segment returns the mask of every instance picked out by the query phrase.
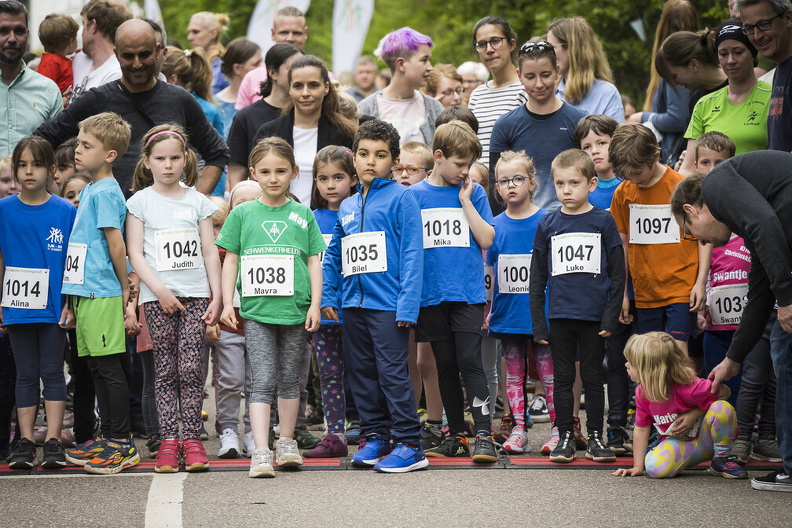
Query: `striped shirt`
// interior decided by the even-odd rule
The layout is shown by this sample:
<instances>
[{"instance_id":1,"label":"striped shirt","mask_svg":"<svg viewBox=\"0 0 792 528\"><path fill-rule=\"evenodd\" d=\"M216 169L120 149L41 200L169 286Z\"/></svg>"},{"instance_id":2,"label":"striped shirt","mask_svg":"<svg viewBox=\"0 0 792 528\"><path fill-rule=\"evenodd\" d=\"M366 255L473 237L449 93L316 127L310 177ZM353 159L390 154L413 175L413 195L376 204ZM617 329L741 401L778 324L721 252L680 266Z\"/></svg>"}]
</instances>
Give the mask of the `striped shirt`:
<instances>
[{"instance_id":1,"label":"striped shirt","mask_svg":"<svg viewBox=\"0 0 792 528\"><path fill-rule=\"evenodd\" d=\"M493 126L499 117L522 105L527 102L527 95L521 82L518 80L508 85L500 88L490 88L489 85L491 81L475 88L470 96L468 107L476 117L479 123L478 136L482 146L482 158L478 160L489 167L489 152L490 138Z\"/></svg>"}]
</instances>

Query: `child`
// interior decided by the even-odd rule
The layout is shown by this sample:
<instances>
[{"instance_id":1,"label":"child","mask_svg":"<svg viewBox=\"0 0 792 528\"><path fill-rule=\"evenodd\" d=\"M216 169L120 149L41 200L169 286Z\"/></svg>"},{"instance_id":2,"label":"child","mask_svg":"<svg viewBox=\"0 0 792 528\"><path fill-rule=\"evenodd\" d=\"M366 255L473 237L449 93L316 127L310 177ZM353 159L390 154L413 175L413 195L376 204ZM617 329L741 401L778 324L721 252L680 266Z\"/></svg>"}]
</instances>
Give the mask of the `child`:
<instances>
[{"instance_id":1,"label":"child","mask_svg":"<svg viewBox=\"0 0 792 528\"><path fill-rule=\"evenodd\" d=\"M509 403L515 424L504 444L504 449L510 453L530 452L526 431L525 384L529 351L533 348L541 378L547 394L546 401L551 420L555 418L553 391L552 361L549 346L541 344L533 344L533 333L528 290L530 267L536 231L540 221L548 212L535 206L531 200L536 185L535 168L531 159L522 152L505 151L495 167L496 185L500 198L506 203L506 211L495 217L495 238L492 246L487 253L486 263L494 267L493 298L488 323L490 336L501 339L506 366L506 384Z\"/></svg>"},{"instance_id":2,"label":"child","mask_svg":"<svg viewBox=\"0 0 792 528\"><path fill-rule=\"evenodd\" d=\"M0 160L0 198L4 198L15 194L20 191L14 174L14 170L12 156L6 156Z\"/></svg>"},{"instance_id":3,"label":"child","mask_svg":"<svg viewBox=\"0 0 792 528\"><path fill-rule=\"evenodd\" d=\"M686 353L679 348L677 340L663 332L650 332L643 335L635 335L630 338L625 349L628 373L632 380L640 384L636 390L636 418L634 434L634 468L615 470L613 476L639 476L645 472L650 478L672 478L683 470L711 459L708 472L728 478L747 478L747 472L735 462L730 450L738 429L734 408L725 400L729 394L729 388L721 384L718 394L712 394L712 381L698 378ZM652 425L660 433L660 444L647 453L648 441Z\"/></svg>"},{"instance_id":4,"label":"child","mask_svg":"<svg viewBox=\"0 0 792 528\"><path fill-rule=\"evenodd\" d=\"M403 27L385 36L379 43L379 58L386 63L392 73L392 79L388 86L367 97L359 103L360 112L393 124L398 131L402 143L416 141L431 144L436 127L435 120L444 109L443 105L418 89L426 85L428 74L432 71L431 60L431 50L433 43L430 38L408 27Z\"/></svg>"},{"instance_id":5,"label":"child","mask_svg":"<svg viewBox=\"0 0 792 528\"><path fill-rule=\"evenodd\" d=\"M54 192L59 193L64 181L75 174L74 161L74 153L76 148L77 142L76 138L72 138L59 146L55 151L55 164L56 168L53 180L57 187Z\"/></svg>"},{"instance_id":6,"label":"child","mask_svg":"<svg viewBox=\"0 0 792 528\"><path fill-rule=\"evenodd\" d=\"M420 205L423 225L424 269L420 316L416 328L416 340L431 343L437 365L441 395L449 426L449 435L440 446L427 451L427 456L444 457L469 456L463 407L462 376L475 425L476 440L473 452L473 462L492 463L498 461L491 435L490 396L481 358L483 310L486 299L484 283L482 250L490 247L495 235L492 217L485 190L470 181L469 172L471 164L481 156L481 146L477 136L469 126L457 120L437 127L433 144L435 167L431 175L412 189Z\"/></svg>"},{"instance_id":7,"label":"child","mask_svg":"<svg viewBox=\"0 0 792 528\"><path fill-rule=\"evenodd\" d=\"M311 335L318 368L321 394L321 401L327 426L327 435L316 447L304 452L304 456L311 458L342 457L348 455L348 444L345 434L346 402L344 386L344 372L342 326L342 315L339 309L337 321L322 318L322 326ZM318 152L313 165L314 183L312 194L312 202L315 216L325 242L329 244L332 238L332 233L338 218L339 205L354 192L357 181L352 154L348 149L340 146L326 146Z\"/></svg>"},{"instance_id":8,"label":"child","mask_svg":"<svg viewBox=\"0 0 792 528\"><path fill-rule=\"evenodd\" d=\"M53 80L58 86L61 91L65 107L70 99L73 82L72 61L67 57L77 52L77 35L80 25L70 16L55 14L46 15L39 27L39 38L45 50L43 54L37 72Z\"/></svg>"},{"instance_id":9,"label":"child","mask_svg":"<svg viewBox=\"0 0 792 528\"><path fill-rule=\"evenodd\" d=\"M469 125L474 132L478 134L479 128L478 120L471 110L462 106L456 105L447 108L439 115L435 121L435 126L438 127L443 124L450 122L454 120L459 120Z\"/></svg>"},{"instance_id":10,"label":"child","mask_svg":"<svg viewBox=\"0 0 792 528\"><path fill-rule=\"evenodd\" d=\"M619 123L614 118L605 115L593 114L580 119L574 133L575 141L580 149L591 157L594 163L597 177L597 187L590 193L589 202L593 205L605 209L610 209L613 193L623 180L615 176L609 160L608 153L611 138Z\"/></svg>"},{"instance_id":11,"label":"child","mask_svg":"<svg viewBox=\"0 0 792 528\"><path fill-rule=\"evenodd\" d=\"M401 145L401 153L399 159L399 163L392 168L392 175L399 183L408 187L416 184L425 179L432 170L434 166L434 160L431 149L425 144L418 141L411 141Z\"/></svg>"},{"instance_id":12,"label":"child","mask_svg":"<svg viewBox=\"0 0 792 528\"><path fill-rule=\"evenodd\" d=\"M695 162L696 173L707 174L716 166L723 161L734 156L736 151L736 146L732 140L726 135L717 131L710 131L699 136L697 140L695 153L696 157Z\"/></svg>"},{"instance_id":13,"label":"child","mask_svg":"<svg viewBox=\"0 0 792 528\"><path fill-rule=\"evenodd\" d=\"M143 136L141 154L133 176L132 190L135 194L127 201L126 228L130 263L141 280L138 303L143 306L153 345L155 371L155 393L160 434L162 442L157 455L155 472L178 472L180 452L183 452L185 470L190 471L207 470L209 465L200 435L203 394L202 359L206 325L215 325L221 309L220 262L213 244L214 236L211 216L217 209L206 197L192 189L198 178L197 161L183 129L177 125L166 124L153 127ZM179 416L182 423L182 443L179 442ZM184 186L179 182L183 172L185 176Z\"/></svg>"},{"instance_id":14,"label":"child","mask_svg":"<svg viewBox=\"0 0 792 528\"><path fill-rule=\"evenodd\" d=\"M91 178L87 175L83 173L76 173L63 180L60 192L61 193L61 197L72 203L75 207L79 207L80 199L80 193L85 186L91 183Z\"/></svg>"},{"instance_id":15,"label":"child","mask_svg":"<svg viewBox=\"0 0 792 528\"><path fill-rule=\"evenodd\" d=\"M252 388L250 394L250 417L255 446L250 465L249 477L274 477L272 452L268 447L271 408L276 388L280 421L280 437L276 444L276 462L280 467L298 466L302 463L294 433L300 400L299 369L309 332L318 330L320 324L321 272L319 255L326 247L315 219L309 208L289 198L289 182L297 177L299 169L295 164L293 150L283 139L273 137L259 141L250 154L250 173L264 192L258 200L245 203L232 210L215 243L227 251L223 266L223 324L236 329L237 319L233 304L234 291L239 278L241 298L240 314L245 320L245 342L249 353L252 376Z\"/></svg>"},{"instance_id":16,"label":"child","mask_svg":"<svg viewBox=\"0 0 792 528\"><path fill-rule=\"evenodd\" d=\"M490 187L489 184L489 171L487 167L482 163L477 161L472 164L469 173L471 181L479 185L487 192Z\"/></svg>"},{"instance_id":17,"label":"child","mask_svg":"<svg viewBox=\"0 0 792 528\"><path fill-rule=\"evenodd\" d=\"M338 308L344 308L343 338L345 363L352 393L361 419L361 434L366 437L366 444L352 458L353 464L385 472L406 472L426 467L428 463L420 446L420 424L415 409L414 395L408 372L409 328L417 319L420 300L420 282L423 270L420 211L412 191L390 178L392 166L399 162L399 136L394 126L379 120L365 122L355 134L353 146L355 167L360 182L357 193L341 203L331 242L323 261L324 280L322 296L322 312L325 319L338 320ZM391 451L391 438L395 445Z\"/></svg>"},{"instance_id":18,"label":"child","mask_svg":"<svg viewBox=\"0 0 792 528\"><path fill-rule=\"evenodd\" d=\"M615 223L607 211L590 204L587 196L598 185L593 161L579 149L571 149L558 154L551 167L556 194L563 206L541 220L535 237L530 277L530 300L534 339L539 344L550 344L554 371L554 397L560 442L550 454L551 462L572 462L575 457L575 441L573 433L573 384L576 375L575 360L579 353L581 375L586 393L587 457L597 462L615 461L614 453L602 443L604 404L604 372L602 366L605 350L604 338L609 337L616 329L625 279L624 256ZM545 317L546 297L549 305L549 314Z\"/></svg>"},{"instance_id":19,"label":"child","mask_svg":"<svg viewBox=\"0 0 792 528\"><path fill-rule=\"evenodd\" d=\"M113 474L140 462L139 454L129 435L129 360L126 349L124 315L129 296L126 255L123 231L126 210L123 193L113 175L112 164L126 152L131 136L131 126L115 113L104 112L85 119L79 125L78 144L75 154L75 168L90 175L92 181L80 194L80 204L69 243L62 293L70 295L76 319L76 332L79 357L87 357L94 382L101 421L101 439L95 442L86 442L66 452L68 462L84 466L88 473Z\"/></svg>"},{"instance_id":20,"label":"child","mask_svg":"<svg viewBox=\"0 0 792 528\"><path fill-rule=\"evenodd\" d=\"M66 467L66 459L60 439L67 393L63 370L63 353L67 327L73 323L73 314L60 292L68 242L77 209L66 201L49 193L47 189L54 171L54 153L49 143L40 137L28 136L16 144L12 156L17 179L20 183L19 194L0 201L0 276L2 280L2 324L8 332L17 369L16 390L17 415L22 436L8 465L15 469L31 469L36 463L36 449L33 430L39 403L39 379L43 383L47 428L42 467L49 470Z\"/></svg>"},{"instance_id":21,"label":"child","mask_svg":"<svg viewBox=\"0 0 792 528\"><path fill-rule=\"evenodd\" d=\"M638 332L665 331L674 337L683 351L687 351L687 339L695 331L696 313L704 306L706 281L712 245L698 245L695 241L683 239L679 227L671 214L670 199L674 187L683 179L682 175L659 163L660 148L653 132L640 124L623 124L618 126L611 139L609 157L614 173L627 180L615 190L611 210L623 242L628 259L628 269L634 289ZM630 323L629 300L625 289L621 319L623 323Z\"/></svg>"}]
</instances>

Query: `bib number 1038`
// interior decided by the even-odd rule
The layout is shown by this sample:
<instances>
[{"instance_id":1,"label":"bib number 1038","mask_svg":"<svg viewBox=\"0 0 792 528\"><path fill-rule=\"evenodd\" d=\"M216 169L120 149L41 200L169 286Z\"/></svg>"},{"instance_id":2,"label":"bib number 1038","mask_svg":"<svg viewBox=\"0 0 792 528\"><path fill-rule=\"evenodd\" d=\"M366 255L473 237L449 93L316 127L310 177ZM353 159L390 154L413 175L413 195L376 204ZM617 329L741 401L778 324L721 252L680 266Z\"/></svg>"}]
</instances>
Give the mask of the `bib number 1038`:
<instances>
[{"instance_id":1,"label":"bib number 1038","mask_svg":"<svg viewBox=\"0 0 792 528\"><path fill-rule=\"evenodd\" d=\"M242 297L275 296L289 296L294 295L294 255L249 255L241 257L241 267Z\"/></svg>"}]
</instances>

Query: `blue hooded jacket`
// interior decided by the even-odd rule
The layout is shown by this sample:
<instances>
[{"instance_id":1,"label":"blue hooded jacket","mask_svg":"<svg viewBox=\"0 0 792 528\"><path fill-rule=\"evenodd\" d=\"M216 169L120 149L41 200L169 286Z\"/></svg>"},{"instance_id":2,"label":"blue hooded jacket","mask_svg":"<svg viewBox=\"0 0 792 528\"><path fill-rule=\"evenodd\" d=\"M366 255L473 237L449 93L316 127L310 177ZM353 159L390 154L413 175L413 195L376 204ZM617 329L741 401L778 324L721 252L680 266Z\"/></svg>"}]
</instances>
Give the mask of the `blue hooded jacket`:
<instances>
[{"instance_id":1,"label":"blue hooded jacket","mask_svg":"<svg viewBox=\"0 0 792 528\"><path fill-rule=\"evenodd\" d=\"M421 214L418 202L411 191L394 180L376 177L373 181L366 196L363 195L363 186L358 184L358 193L342 201L332 239L323 260L323 280L322 307L345 308L362 308L386 311L396 311L396 320L416 323L419 311L423 270L423 252ZM343 278L341 296L338 291L338 285L342 279L342 238L355 233L384 231L387 257L387 272L362 273Z\"/></svg>"}]
</instances>

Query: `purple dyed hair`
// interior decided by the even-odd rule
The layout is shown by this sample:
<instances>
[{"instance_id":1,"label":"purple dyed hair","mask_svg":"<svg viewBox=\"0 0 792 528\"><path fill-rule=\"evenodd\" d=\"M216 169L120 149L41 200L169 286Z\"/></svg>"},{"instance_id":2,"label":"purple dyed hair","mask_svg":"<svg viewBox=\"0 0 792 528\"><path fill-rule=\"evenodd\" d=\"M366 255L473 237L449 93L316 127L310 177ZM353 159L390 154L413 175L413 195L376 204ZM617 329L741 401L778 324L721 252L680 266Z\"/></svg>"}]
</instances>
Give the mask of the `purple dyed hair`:
<instances>
[{"instance_id":1,"label":"purple dyed hair","mask_svg":"<svg viewBox=\"0 0 792 528\"><path fill-rule=\"evenodd\" d=\"M409 27L403 27L388 34L380 41L378 49L375 53L387 64L393 72L396 66L396 60L401 57L408 59L416 52L421 45L426 45L433 48L433 42L431 38L416 31Z\"/></svg>"}]
</instances>

